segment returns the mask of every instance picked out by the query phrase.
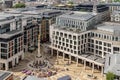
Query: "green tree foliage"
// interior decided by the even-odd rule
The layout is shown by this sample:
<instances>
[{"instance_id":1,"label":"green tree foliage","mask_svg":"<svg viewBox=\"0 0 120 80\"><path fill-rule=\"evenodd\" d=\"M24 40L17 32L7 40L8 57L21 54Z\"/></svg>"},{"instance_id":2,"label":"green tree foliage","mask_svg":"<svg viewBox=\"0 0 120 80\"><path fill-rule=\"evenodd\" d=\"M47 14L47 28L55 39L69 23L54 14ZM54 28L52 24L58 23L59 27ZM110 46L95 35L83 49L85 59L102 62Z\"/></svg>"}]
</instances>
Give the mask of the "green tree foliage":
<instances>
[{"instance_id":1,"label":"green tree foliage","mask_svg":"<svg viewBox=\"0 0 120 80\"><path fill-rule=\"evenodd\" d=\"M69 1L68 4L73 4L73 2L71 1Z\"/></svg>"},{"instance_id":2,"label":"green tree foliage","mask_svg":"<svg viewBox=\"0 0 120 80\"><path fill-rule=\"evenodd\" d=\"M120 2L120 0L114 0L114 2Z\"/></svg>"},{"instance_id":3,"label":"green tree foliage","mask_svg":"<svg viewBox=\"0 0 120 80\"><path fill-rule=\"evenodd\" d=\"M114 80L115 75L111 72L108 72L106 75L106 80Z\"/></svg>"},{"instance_id":4,"label":"green tree foliage","mask_svg":"<svg viewBox=\"0 0 120 80\"><path fill-rule=\"evenodd\" d=\"M23 3L18 3L14 5L14 8L25 8L27 6Z\"/></svg>"}]
</instances>

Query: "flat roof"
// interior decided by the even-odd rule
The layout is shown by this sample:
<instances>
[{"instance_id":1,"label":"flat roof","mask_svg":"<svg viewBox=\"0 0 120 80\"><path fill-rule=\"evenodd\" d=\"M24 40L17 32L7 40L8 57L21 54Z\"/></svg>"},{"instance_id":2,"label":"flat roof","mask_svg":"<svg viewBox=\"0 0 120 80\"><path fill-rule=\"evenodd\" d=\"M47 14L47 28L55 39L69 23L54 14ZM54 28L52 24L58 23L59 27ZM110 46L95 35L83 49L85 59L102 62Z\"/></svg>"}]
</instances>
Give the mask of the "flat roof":
<instances>
[{"instance_id":1,"label":"flat roof","mask_svg":"<svg viewBox=\"0 0 120 80\"><path fill-rule=\"evenodd\" d=\"M53 23L54 29L61 31L73 33L78 34L80 34L78 33L83 34L88 32L92 32L90 31L82 31L79 29L74 29L66 27L59 27L58 25L54 24Z\"/></svg>"},{"instance_id":2,"label":"flat roof","mask_svg":"<svg viewBox=\"0 0 120 80\"><path fill-rule=\"evenodd\" d=\"M39 78L35 76L29 76L24 79L22 80L48 80L44 78Z\"/></svg>"},{"instance_id":3,"label":"flat roof","mask_svg":"<svg viewBox=\"0 0 120 80\"><path fill-rule=\"evenodd\" d=\"M110 54L106 55L105 67L104 68L104 73L111 72L118 76L120 76L120 54L118 53L116 54ZM108 65L108 63L109 63L109 64Z\"/></svg>"},{"instance_id":4,"label":"flat roof","mask_svg":"<svg viewBox=\"0 0 120 80\"><path fill-rule=\"evenodd\" d=\"M94 17L95 17L92 13L88 12L90 13L84 12L73 12L65 14L64 14L58 17L66 18L73 19L75 19L85 21L86 21Z\"/></svg>"},{"instance_id":5,"label":"flat roof","mask_svg":"<svg viewBox=\"0 0 120 80\"><path fill-rule=\"evenodd\" d=\"M10 72L0 71L0 80L3 80L10 76L12 74Z\"/></svg>"},{"instance_id":6,"label":"flat roof","mask_svg":"<svg viewBox=\"0 0 120 80\"><path fill-rule=\"evenodd\" d=\"M120 2L112 2L114 3L108 3L104 5L113 6L120 6Z\"/></svg>"},{"instance_id":7,"label":"flat roof","mask_svg":"<svg viewBox=\"0 0 120 80\"><path fill-rule=\"evenodd\" d=\"M108 31L111 32L120 31L120 24L117 23L107 22L96 26L98 30Z\"/></svg>"},{"instance_id":8,"label":"flat roof","mask_svg":"<svg viewBox=\"0 0 120 80\"><path fill-rule=\"evenodd\" d=\"M12 30L14 31L5 32L7 33L0 34L0 38L9 38L15 35L19 34L23 32L22 30Z\"/></svg>"}]
</instances>

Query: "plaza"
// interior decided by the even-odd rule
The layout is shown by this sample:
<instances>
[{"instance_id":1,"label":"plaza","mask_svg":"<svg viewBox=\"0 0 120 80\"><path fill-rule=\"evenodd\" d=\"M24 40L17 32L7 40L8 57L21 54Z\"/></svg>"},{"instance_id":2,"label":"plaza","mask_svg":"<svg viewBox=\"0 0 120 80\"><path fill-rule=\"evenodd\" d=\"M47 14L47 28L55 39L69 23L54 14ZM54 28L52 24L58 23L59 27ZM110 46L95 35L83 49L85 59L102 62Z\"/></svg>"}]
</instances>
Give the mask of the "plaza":
<instances>
[{"instance_id":1,"label":"plaza","mask_svg":"<svg viewBox=\"0 0 120 80\"><path fill-rule=\"evenodd\" d=\"M43 52L44 52L44 54L42 53L43 57L47 58L49 62L54 66L48 70L56 73L55 74L50 76L44 76L44 78L47 78L49 80L56 80L60 77L67 75L69 75L72 79L73 80L105 80L105 78L102 74L101 76L101 72L95 69L93 75L92 72L92 68L87 66L86 67L84 70L84 65L79 63L78 64L76 67L76 61L72 60L71 59L71 64L68 64L69 59L68 58L64 58L64 61L62 56L55 57L57 56L53 55L55 56L51 56L49 52L45 53L44 50L43 48L46 48L44 47L41 47L41 52ZM42 71L36 70L32 70L28 67L26 63L28 63L34 60L35 58L36 53L37 55L37 51L32 52L34 53L28 53L30 52L25 53L25 59L22 60L17 66L10 69L10 71L12 71L14 75L14 79L17 80L23 79L25 77L31 75L33 75L34 72L34 76L42 77L38 75L44 75L45 73L40 72ZM32 72L31 74L23 73L23 69L24 71L25 69Z\"/></svg>"}]
</instances>

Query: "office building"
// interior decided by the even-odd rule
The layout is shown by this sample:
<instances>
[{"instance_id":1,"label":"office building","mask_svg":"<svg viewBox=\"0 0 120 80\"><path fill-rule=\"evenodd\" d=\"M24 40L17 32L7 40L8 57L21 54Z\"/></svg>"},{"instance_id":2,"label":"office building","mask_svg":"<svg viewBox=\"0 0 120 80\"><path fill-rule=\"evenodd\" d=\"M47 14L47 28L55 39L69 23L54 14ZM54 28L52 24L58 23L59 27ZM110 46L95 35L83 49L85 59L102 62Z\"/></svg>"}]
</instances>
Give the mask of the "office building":
<instances>
[{"instance_id":1,"label":"office building","mask_svg":"<svg viewBox=\"0 0 120 80\"><path fill-rule=\"evenodd\" d=\"M0 71L0 80L14 80L13 77L13 73L6 71Z\"/></svg>"},{"instance_id":2,"label":"office building","mask_svg":"<svg viewBox=\"0 0 120 80\"><path fill-rule=\"evenodd\" d=\"M105 5L109 7L109 9L110 13L111 13L116 10L120 10L120 2L114 2L110 3L106 3Z\"/></svg>"},{"instance_id":3,"label":"office building","mask_svg":"<svg viewBox=\"0 0 120 80\"><path fill-rule=\"evenodd\" d=\"M23 39L24 39L23 32L21 29L22 25L21 21L20 20L21 15L14 15L14 16L10 14L1 13L0 16L0 68L4 70L8 70L8 69L13 67L19 63L24 57L23 44L24 44Z\"/></svg>"},{"instance_id":4,"label":"office building","mask_svg":"<svg viewBox=\"0 0 120 80\"><path fill-rule=\"evenodd\" d=\"M102 4L95 2L91 2L89 3L82 3L77 5L72 9L75 11L88 12L94 12L95 16L96 14L96 18L99 24L100 21L106 21L110 19L109 7L103 4Z\"/></svg>"},{"instance_id":5,"label":"office building","mask_svg":"<svg viewBox=\"0 0 120 80\"><path fill-rule=\"evenodd\" d=\"M100 72L103 73L104 66L105 60L105 56L108 54L114 54L115 52L120 53L120 24L107 22L99 25L95 26L95 16L89 13L84 14L82 13L75 13L75 12L71 14L64 14L56 18L56 24L51 25L50 30L50 39L51 43L52 44L48 45L51 49L51 55L56 54L58 59L59 54L60 55L63 55L63 61L65 57L69 58L69 62L71 63L71 59L75 58L77 64L79 62L83 64L85 69L86 65L92 67L92 72L94 72L94 68L95 68L102 71Z\"/></svg>"},{"instance_id":6,"label":"office building","mask_svg":"<svg viewBox=\"0 0 120 80\"><path fill-rule=\"evenodd\" d=\"M111 17L111 21L114 22L118 22L119 24L120 20L120 10L116 10L112 12Z\"/></svg>"},{"instance_id":7,"label":"office building","mask_svg":"<svg viewBox=\"0 0 120 80\"><path fill-rule=\"evenodd\" d=\"M120 79L120 70L119 72L120 68L120 57L119 53L115 53L117 54L110 54L106 56L105 66L104 73L106 73L110 72L114 74L115 75L115 79L118 80Z\"/></svg>"}]
</instances>

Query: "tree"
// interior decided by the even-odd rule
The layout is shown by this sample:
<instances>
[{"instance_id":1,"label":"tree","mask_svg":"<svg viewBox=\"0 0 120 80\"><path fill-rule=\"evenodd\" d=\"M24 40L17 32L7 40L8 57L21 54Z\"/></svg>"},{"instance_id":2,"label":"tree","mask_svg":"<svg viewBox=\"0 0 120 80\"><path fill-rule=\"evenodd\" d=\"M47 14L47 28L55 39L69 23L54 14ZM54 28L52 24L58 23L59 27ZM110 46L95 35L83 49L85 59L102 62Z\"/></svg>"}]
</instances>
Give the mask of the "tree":
<instances>
[{"instance_id":1,"label":"tree","mask_svg":"<svg viewBox=\"0 0 120 80\"><path fill-rule=\"evenodd\" d=\"M72 5L73 3L74 2L70 1L67 3Z\"/></svg>"},{"instance_id":2,"label":"tree","mask_svg":"<svg viewBox=\"0 0 120 80\"><path fill-rule=\"evenodd\" d=\"M18 3L14 5L14 8L25 8L27 6L23 3Z\"/></svg>"},{"instance_id":3,"label":"tree","mask_svg":"<svg viewBox=\"0 0 120 80\"><path fill-rule=\"evenodd\" d=\"M108 72L106 75L106 80L114 80L115 75L111 72Z\"/></svg>"},{"instance_id":4,"label":"tree","mask_svg":"<svg viewBox=\"0 0 120 80\"><path fill-rule=\"evenodd\" d=\"M120 2L120 0L114 0L114 2Z\"/></svg>"}]
</instances>

